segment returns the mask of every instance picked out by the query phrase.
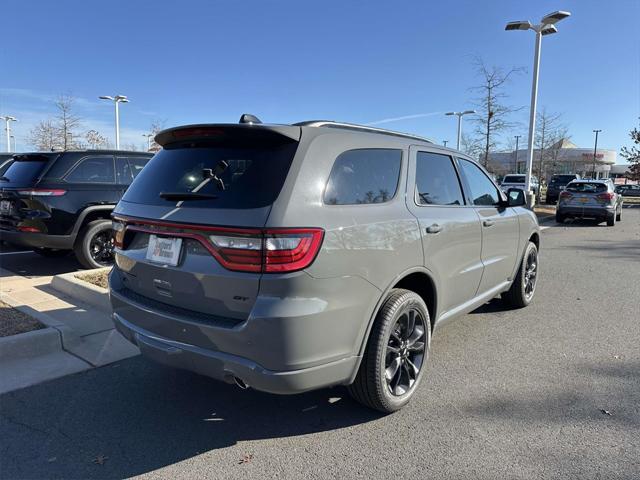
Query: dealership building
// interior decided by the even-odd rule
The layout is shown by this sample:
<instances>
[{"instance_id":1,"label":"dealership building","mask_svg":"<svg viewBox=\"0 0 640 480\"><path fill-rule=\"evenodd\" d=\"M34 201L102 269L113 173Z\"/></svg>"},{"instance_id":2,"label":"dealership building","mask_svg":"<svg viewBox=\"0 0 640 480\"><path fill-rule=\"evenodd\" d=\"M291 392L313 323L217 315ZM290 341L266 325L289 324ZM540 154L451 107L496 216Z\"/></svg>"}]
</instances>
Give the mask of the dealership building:
<instances>
[{"instance_id":1,"label":"dealership building","mask_svg":"<svg viewBox=\"0 0 640 480\"><path fill-rule=\"evenodd\" d=\"M547 179L554 174L563 174L576 173L584 177L592 177L594 169L596 178L609 178L612 165L616 164L617 151L608 149L598 149L594 160L594 153L593 148L580 148L567 139L562 139L544 151L544 160L542 168L543 178ZM492 153L489 157L489 168L498 174L517 173L525 173L526 167L527 149L521 149L517 151ZM533 171L537 173L540 169L540 149L534 149L533 156L534 161Z\"/></svg>"}]
</instances>

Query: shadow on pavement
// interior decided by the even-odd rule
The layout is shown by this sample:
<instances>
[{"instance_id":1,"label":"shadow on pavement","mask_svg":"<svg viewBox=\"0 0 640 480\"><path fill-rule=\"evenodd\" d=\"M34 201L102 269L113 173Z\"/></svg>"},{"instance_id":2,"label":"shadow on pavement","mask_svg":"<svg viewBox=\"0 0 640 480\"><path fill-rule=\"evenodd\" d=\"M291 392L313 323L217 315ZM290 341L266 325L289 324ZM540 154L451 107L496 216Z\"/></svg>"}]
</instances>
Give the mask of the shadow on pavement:
<instances>
[{"instance_id":1,"label":"shadow on pavement","mask_svg":"<svg viewBox=\"0 0 640 480\"><path fill-rule=\"evenodd\" d=\"M54 275L81 270L82 266L77 261L74 256L70 254L62 258L49 258L43 257L35 253L21 253L13 255L5 255L1 257L1 265L3 269L7 270L19 275L29 278Z\"/></svg>"},{"instance_id":2,"label":"shadow on pavement","mask_svg":"<svg viewBox=\"0 0 640 480\"><path fill-rule=\"evenodd\" d=\"M250 390L246 391L187 372L164 368L137 357L112 365L7 394L0 398L0 437L3 443L0 467L4 478L123 478L145 473L192 457L205 452L234 445L239 441L294 436L343 428L381 418L381 414L362 407L349 399L344 388L327 389L294 396L275 396ZM103 466L93 463L100 456L109 457Z\"/></svg>"}]
</instances>

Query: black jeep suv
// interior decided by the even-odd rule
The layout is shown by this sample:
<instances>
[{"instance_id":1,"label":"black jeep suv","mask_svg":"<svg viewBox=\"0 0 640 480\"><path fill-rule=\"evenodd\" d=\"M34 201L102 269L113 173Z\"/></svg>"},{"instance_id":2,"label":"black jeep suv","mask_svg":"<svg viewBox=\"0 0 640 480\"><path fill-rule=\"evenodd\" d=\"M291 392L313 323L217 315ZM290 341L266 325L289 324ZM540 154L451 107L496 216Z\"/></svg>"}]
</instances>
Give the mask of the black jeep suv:
<instances>
[{"instance_id":1,"label":"black jeep suv","mask_svg":"<svg viewBox=\"0 0 640 480\"><path fill-rule=\"evenodd\" d=\"M106 150L84 150L57 152L16 154L13 162L0 178L0 239L19 246L27 247L46 257L60 257L73 250L80 263L89 269L113 264L113 247L110 214L128 186L153 155L149 153Z\"/></svg>"}]
</instances>

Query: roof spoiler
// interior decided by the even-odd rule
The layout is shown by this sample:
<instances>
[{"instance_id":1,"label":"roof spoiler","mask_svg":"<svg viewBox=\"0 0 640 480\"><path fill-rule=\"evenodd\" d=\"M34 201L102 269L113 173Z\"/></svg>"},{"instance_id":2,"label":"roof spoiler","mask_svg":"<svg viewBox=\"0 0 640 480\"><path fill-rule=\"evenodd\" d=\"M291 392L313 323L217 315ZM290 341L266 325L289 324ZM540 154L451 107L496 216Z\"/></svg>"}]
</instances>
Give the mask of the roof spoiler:
<instances>
[{"instance_id":1,"label":"roof spoiler","mask_svg":"<svg viewBox=\"0 0 640 480\"><path fill-rule=\"evenodd\" d=\"M217 142L235 142L242 143L252 140L260 140L275 143L287 143L293 141L299 141L301 136L301 128L296 126L280 125L266 125L261 123L249 122L251 123L227 124L204 124L186 125L167 129L160 132L155 136L155 142L163 147L170 144L195 141L216 143ZM241 119L245 117L246 113Z\"/></svg>"}]
</instances>

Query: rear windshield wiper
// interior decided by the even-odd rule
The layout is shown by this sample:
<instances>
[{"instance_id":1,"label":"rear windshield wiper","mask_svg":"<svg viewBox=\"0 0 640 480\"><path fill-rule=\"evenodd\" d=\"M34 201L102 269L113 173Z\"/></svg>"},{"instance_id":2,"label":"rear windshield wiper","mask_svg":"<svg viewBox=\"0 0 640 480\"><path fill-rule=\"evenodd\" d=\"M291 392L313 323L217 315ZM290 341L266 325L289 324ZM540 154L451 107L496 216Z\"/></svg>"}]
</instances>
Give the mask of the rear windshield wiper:
<instances>
[{"instance_id":1,"label":"rear windshield wiper","mask_svg":"<svg viewBox=\"0 0 640 480\"><path fill-rule=\"evenodd\" d=\"M159 195L160 197L169 201L177 201L200 200L205 200L216 199L220 197L218 195L210 194L195 192L161 192Z\"/></svg>"}]
</instances>

